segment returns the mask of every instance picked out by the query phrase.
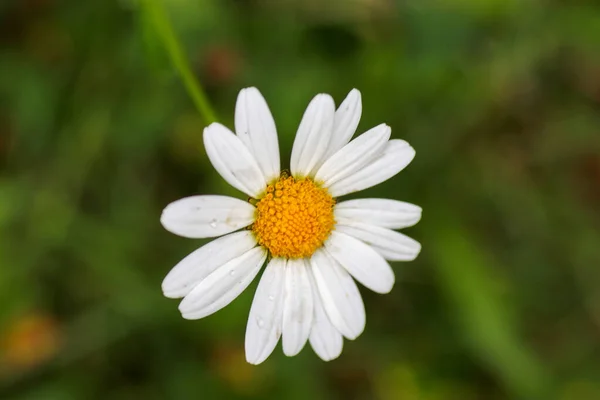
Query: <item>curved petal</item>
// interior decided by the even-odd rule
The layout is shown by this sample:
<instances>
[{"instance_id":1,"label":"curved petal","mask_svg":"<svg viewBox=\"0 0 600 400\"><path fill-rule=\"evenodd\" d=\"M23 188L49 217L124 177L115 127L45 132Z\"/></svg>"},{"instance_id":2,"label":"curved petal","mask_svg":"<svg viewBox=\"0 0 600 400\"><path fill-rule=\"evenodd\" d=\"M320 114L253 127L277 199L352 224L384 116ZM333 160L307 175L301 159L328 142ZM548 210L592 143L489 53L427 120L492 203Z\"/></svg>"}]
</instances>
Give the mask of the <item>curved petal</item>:
<instances>
[{"instance_id":1,"label":"curved petal","mask_svg":"<svg viewBox=\"0 0 600 400\"><path fill-rule=\"evenodd\" d=\"M310 102L305 112L296 134L292 150L291 159L291 172L294 177L301 177L310 176L312 171L317 169L324 162L324 156L332 134L335 105L333 99L328 94L319 94Z\"/></svg>"},{"instance_id":2,"label":"curved petal","mask_svg":"<svg viewBox=\"0 0 600 400\"><path fill-rule=\"evenodd\" d=\"M230 185L256 199L266 189L266 182L263 174L254 157L238 137L224 126L218 123L213 123L204 130L203 138L207 154L214 167L217 171Z\"/></svg>"},{"instance_id":3,"label":"curved petal","mask_svg":"<svg viewBox=\"0 0 600 400\"><path fill-rule=\"evenodd\" d=\"M309 274L313 293L314 307L313 323L309 337L309 341L313 349L318 356L325 361L329 361L335 359L341 354L343 346L343 338L341 333L334 327L326 313L322 303L321 296L319 295L317 285L313 276Z\"/></svg>"},{"instance_id":4,"label":"curved petal","mask_svg":"<svg viewBox=\"0 0 600 400\"><path fill-rule=\"evenodd\" d=\"M241 231L218 238L194 251L178 263L167 275L162 283L162 289L165 296L171 298L180 298L186 296L201 281L219 267L225 264L231 260L240 256L257 245L256 241L251 231Z\"/></svg>"},{"instance_id":5,"label":"curved petal","mask_svg":"<svg viewBox=\"0 0 600 400\"><path fill-rule=\"evenodd\" d=\"M390 292L394 284L395 279L394 274L390 266L381 255L369 246L361 241L345 234L334 231L325 243L326 250L330 254L359 282L369 289L378 293L386 293Z\"/></svg>"},{"instance_id":6,"label":"curved petal","mask_svg":"<svg viewBox=\"0 0 600 400\"><path fill-rule=\"evenodd\" d=\"M364 242L369 245L386 259L392 261L411 261L415 259L421 250L421 246L419 242L401 233L385 228L359 222L346 221L348 222L339 223L336 227L336 231L349 235Z\"/></svg>"},{"instance_id":7,"label":"curved petal","mask_svg":"<svg viewBox=\"0 0 600 400\"><path fill-rule=\"evenodd\" d=\"M303 259L289 259L285 271L284 307L283 310L282 341L284 354L288 356L293 356L299 353L304 346L308 338L312 324L313 314L313 296L310 283L308 276L308 269L306 263Z\"/></svg>"},{"instance_id":8,"label":"curved petal","mask_svg":"<svg viewBox=\"0 0 600 400\"><path fill-rule=\"evenodd\" d=\"M258 273L266 258L266 250L258 246L240 256L228 262L215 270L198 284L182 301L179 306L182 316L187 319L199 319L210 315L224 307L236 298L252 281Z\"/></svg>"},{"instance_id":9,"label":"curved petal","mask_svg":"<svg viewBox=\"0 0 600 400\"><path fill-rule=\"evenodd\" d=\"M385 124L381 124L360 135L334 154L320 167L315 176L315 180L323 182L323 186L327 188L334 183L355 174L368 164L373 158L380 154L388 141L391 133L391 128Z\"/></svg>"},{"instance_id":10,"label":"curved petal","mask_svg":"<svg viewBox=\"0 0 600 400\"><path fill-rule=\"evenodd\" d=\"M191 238L204 238L220 236L250 225L254 221L255 207L247 202L227 196L207 195L188 197L172 202L164 209L160 220L165 229L180 236Z\"/></svg>"},{"instance_id":11,"label":"curved petal","mask_svg":"<svg viewBox=\"0 0 600 400\"><path fill-rule=\"evenodd\" d=\"M403 169L411 162L415 155L415 151L407 142L398 139L394 139L389 141L382 154L371 163L356 173L346 178L336 182L328 188L331 195L337 197L362 190L376 185L390 178L398 173Z\"/></svg>"},{"instance_id":12,"label":"curved petal","mask_svg":"<svg viewBox=\"0 0 600 400\"><path fill-rule=\"evenodd\" d=\"M237 100L235 114L235 129L238 136L254 156L258 163L264 175L267 182L279 177L280 173L280 159L277 132L274 120L265 99L256 87L251 87L240 90Z\"/></svg>"},{"instance_id":13,"label":"curved petal","mask_svg":"<svg viewBox=\"0 0 600 400\"><path fill-rule=\"evenodd\" d=\"M260 364L272 353L281 335L284 297L285 270L287 261L281 258L273 258L267 266L261 278L254 297L249 315L245 339L245 344L246 360L252 364Z\"/></svg>"},{"instance_id":14,"label":"curved petal","mask_svg":"<svg viewBox=\"0 0 600 400\"><path fill-rule=\"evenodd\" d=\"M356 89L352 89L336 111L334 115L334 121L333 134L324 157L325 160L346 145L354 134L358 126L361 116L362 110L361 93Z\"/></svg>"},{"instance_id":15,"label":"curved petal","mask_svg":"<svg viewBox=\"0 0 600 400\"><path fill-rule=\"evenodd\" d=\"M399 229L409 227L414 225L421 219L422 209L416 205L400 201L388 199L367 198L344 201L336 204L334 210L335 220L339 223L343 223L349 221L361 222L392 229Z\"/></svg>"},{"instance_id":16,"label":"curved petal","mask_svg":"<svg viewBox=\"0 0 600 400\"><path fill-rule=\"evenodd\" d=\"M315 253L311 259L312 270L316 285L325 310L332 324L346 337L352 340L359 336L363 332L366 321L366 316L363 302L359 291L354 281L347 271L325 250L321 249Z\"/></svg>"}]
</instances>

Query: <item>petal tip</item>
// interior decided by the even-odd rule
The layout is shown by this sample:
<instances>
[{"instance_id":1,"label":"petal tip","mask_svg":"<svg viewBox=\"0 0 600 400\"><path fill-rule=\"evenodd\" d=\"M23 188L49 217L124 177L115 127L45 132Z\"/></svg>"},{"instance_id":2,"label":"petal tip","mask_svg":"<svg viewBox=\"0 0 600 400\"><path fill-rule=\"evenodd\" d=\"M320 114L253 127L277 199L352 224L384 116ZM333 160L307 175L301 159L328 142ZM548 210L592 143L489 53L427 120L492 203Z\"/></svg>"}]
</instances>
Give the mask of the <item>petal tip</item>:
<instances>
[{"instance_id":1,"label":"petal tip","mask_svg":"<svg viewBox=\"0 0 600 400\"><path fill-rule=\"evenodd\" d=\"M304 346L298 348L298 346L292 346L294 347L287 345L289 346L284 345L283 348L283 352L285 356L289 357L293 357L300 353L300 352Z\"/></svg>"},{"instance_id":2,"label":"petal tip","mask_svg":"<svg viewBox=\"0 0 600 400\"><path fill-rule=\"evenodd\" d=\"M252 356L246 353L246 362L252 365L258 365L265 361L267 359L263 359L253 356Z\"/></svg>"},{"instance_id":3,"label":"petal tip","mask_svg":"<svg viewBox=\"0 0 600 400\"><path fill-rule=\"evenodd\" d=\"M203 131L203 135L205 136L210 132L214 130L218 125L221 125L217 122L214 122L204 128Z\"/></svg>"},{"instance_id":4,"label":"petal tip","mask_svg":"<svg viewBox=\"0 0 600 400\"><path fill-rule=\"evenodd\" d=\"M187 313L181 312L182 318L186 319L187 320L195 320L200 319L203 317L199 317L195 315L192 313Z\"/></svg>"},{"instance_id":5,"label":"petal tip","mask_svg":"<svg viewBox=\"0 0 600 400\"><path fill-rule=\"evenodd\" d=\"M171 283L167 280L168 276L166 277L161 286L161 289L164 297L172 299L176 299L184 297L185 294L182 295L180 290L176 290L178 289L172 287Z\"/></svg>"},{"instance_id":6,"label":"petal tip","mask_svg":"<svg viewBox=\"0 0 600 400\"><path fill-rule=\"evenodd\" d=\"M381 289L376 293L383 294L387 294L391 292L392 291L395 284L395 279L392 279L390 283L387 285L382 286ZM358 338L358 335L357 336Z\"/></svg>"},{"instance_id":7,"label":"petal tip","mask_svg":"<svg viewBox=\"0 0 600 400\"><path fill-rule=\"evenodd\" d=\"M326 93L320 93L315 96L314 101L319 102L321 107L327 107L334 111L335 107L335 102L332 96ZM333 117L333 112L332 115Z\"/></svg>"},{"instance_id":8,"label":"petal tip","mask_svg":"<svg viewBox=\"0 0 600 400\"><path fill-rule=\"evenodd\" d=\"M352 103L356 105L360 105L362 102L362 97L361 92L356 88L352 88L346 97L345 101L351 102Z\"/></svg>"}]
</instances>

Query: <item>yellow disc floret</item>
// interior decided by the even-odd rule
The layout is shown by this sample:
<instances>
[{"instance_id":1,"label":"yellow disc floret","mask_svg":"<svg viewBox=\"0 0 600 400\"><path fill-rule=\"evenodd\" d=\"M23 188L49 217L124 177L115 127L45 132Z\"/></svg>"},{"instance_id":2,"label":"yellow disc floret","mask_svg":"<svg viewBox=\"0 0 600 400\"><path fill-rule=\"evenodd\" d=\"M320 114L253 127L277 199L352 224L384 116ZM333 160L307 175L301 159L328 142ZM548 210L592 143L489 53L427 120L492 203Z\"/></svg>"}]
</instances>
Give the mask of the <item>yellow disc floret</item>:
<instances>
[{"instance_id":1,"label":"yellow disc floret","mask_svg":"<svg viewBox=\"0 0 600 400\"><path fill-rule=\"evenodd\" d=\"M257 238L258 243L268 249L273 257L298 258L311 256L323 243L327 239L335 224L333 213L334 200L327 190L318 186L315 182L308 178L299 179L283 176L273 184L267 186L266 195L256 204L257 216L252 228Z\"/></svg>"}]
</instances>

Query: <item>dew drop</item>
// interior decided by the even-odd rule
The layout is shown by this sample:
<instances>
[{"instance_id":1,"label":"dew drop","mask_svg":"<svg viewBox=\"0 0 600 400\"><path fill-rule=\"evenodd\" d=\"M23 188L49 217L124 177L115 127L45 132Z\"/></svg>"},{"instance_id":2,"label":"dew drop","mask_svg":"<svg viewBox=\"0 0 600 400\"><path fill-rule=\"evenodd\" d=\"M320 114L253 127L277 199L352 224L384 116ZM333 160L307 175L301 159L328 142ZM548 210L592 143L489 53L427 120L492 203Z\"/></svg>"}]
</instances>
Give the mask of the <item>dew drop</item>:
<instances>
[{"instance_id":1,"label":"dew drop","mask_svg":"<svg viewBox=\"0 0 600 400\"><path fill-rule=\"evenodd\" d=\"M229 273L230 276L233 276L235 274L235 270L230 270Z\"/></svg>"},{"instance_id":2,"label":"dew drop","mask_svg":"<svg viewBox=\"0 0 600 400\"><path fill-rule=\"evenodd\" d=\"M218 220L214 219L208 224L213 228L216 228L217 226L217 221Z\"/></svg>"},{"instance_id":3,"label":"dew drop","mask_svg":"<svg viewBox=\"0 0 600 400\"><path fill-rule=\"evenodd\" d=\"M271 295L268 297L269 301L274 301L274 299L275 299L273 295Z\"/></svg>"},{"instance_id":4,"label":"dew drop","mask_svg":"<svg viewBox=\"0 0 600 400\"><path fill-rule=\"evenodd\" d=\"M263 319L258 317L256 321L259 328L263 328L265 324Z\"/></svg>"}]
</instances>

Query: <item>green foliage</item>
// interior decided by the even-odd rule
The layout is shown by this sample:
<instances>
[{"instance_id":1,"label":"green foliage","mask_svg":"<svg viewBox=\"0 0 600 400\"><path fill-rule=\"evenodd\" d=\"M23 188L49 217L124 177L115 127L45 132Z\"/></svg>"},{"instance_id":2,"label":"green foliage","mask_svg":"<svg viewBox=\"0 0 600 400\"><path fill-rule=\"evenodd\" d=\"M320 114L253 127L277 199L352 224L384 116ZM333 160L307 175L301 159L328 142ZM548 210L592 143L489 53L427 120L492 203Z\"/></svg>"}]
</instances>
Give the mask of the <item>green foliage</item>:
<instances>
[{"instance_id":1,"label":"green foliage","mask_svg":"<svg viewBox=\"0 0 600 400\"><path fill-rule=\"evenodd\" d=\"M0 5L0 399L323 398L452 400L489 399L600 399L599 329L600 243L600 8L593 2L466 0L399 2L388 0L334 1L150 0L100 1L12 0ZM201 140L203 127L218 114L220 122L232 127L236 92L246 86L257 86L267 99L277 122L284 167L305 105L318 92L330 92L339 103L353 86L363 93L363 117L359 131L385 121L392 127L394 137L409 140L418 153L414 162L396 178L358 195L401 199L423 206L423 222L406 232L424 245L416 262L394 265L397 287L386 297L363 291L368 317L367 329L356 341L346 341L341 359L323 364L307 346L297 358L286 358L279 349L260 367L246 365L242 346L247 315L256 283L224 310L199 322L182 320L176 302L162 297L160 281L175 263L204 242L175 237L162 229L158 220L164 205L184 195L218 193L239 196L209 165Z\"/></svg>"}]
</instances>

